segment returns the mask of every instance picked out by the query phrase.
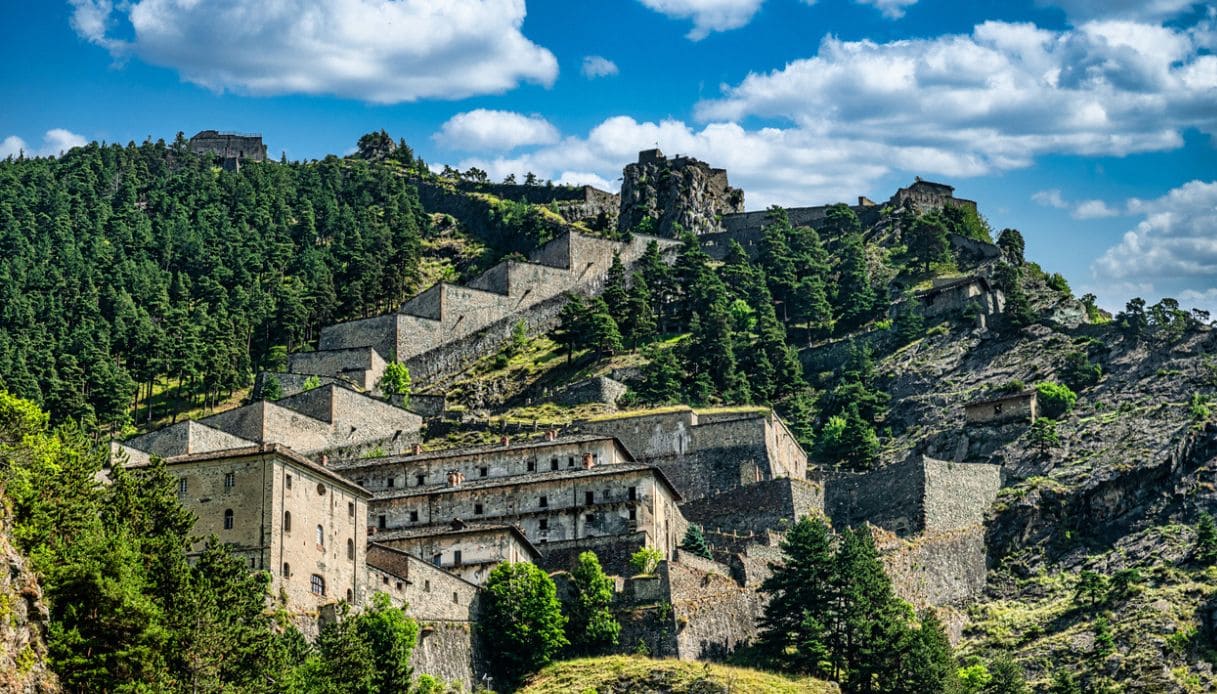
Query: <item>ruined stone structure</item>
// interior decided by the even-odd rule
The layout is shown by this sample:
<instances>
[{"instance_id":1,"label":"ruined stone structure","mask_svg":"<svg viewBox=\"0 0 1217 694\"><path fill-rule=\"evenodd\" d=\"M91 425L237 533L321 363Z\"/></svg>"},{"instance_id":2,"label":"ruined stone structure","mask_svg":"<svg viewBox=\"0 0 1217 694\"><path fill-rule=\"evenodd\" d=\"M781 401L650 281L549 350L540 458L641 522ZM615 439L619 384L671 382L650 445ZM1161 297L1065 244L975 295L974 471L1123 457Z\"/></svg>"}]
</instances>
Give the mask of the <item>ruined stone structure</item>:
<instances>
[{"instance_id":1,"label":"ruined stone structure","mask_svg":"<svg viewBox=\"0 0 1217 694\"><path fill-rule=\"evenodd\" d=\"M550 206L569 223L580 224L594 230L609 230L617 228L620 200L618 195L589 186L496 184L461 181L455 185L460 191L484 193L502 199Z\"/></svg>"},{"instance_id":2,"label":"ruined stone structure","mask_svg":"<svg viewBox=\"0 0 1217 694\"><path fill-rule=\"evenodd\" d=\"M1005 304L1004 294L983 277L970 276L959 278L934 278L931 289L920 294L923 314L928 318L974 310L980 315L990 316L1000 314Z\"/></svg>"},{"instance_id":3,"label":"ruined stone structure","mask_svg":"<svg viewBox=\"0 0 1217 694\"><path fill-rule=\"evenodd\" d=\"M998 424L1012 422L1020 422L1033 423L1037 417L1037 392L1034 388L1019 392L1002 394L974 401L965 405L965 419L968 424Z\"/></svg>"},{"instance_id":4,"label":"ruined stone structure","mask_svg":"<svg viewBox=\"0 0 1217 694\"><path fill-rule=\"evenodd\" d=\"M695 158L680 156L669 159L658 149L640 152L638 161L626 166L623 173L618 230L625 231L644 229L651 224L654 233L667 238L677 238L677 227L697 235L723 231L722 219L725 215L744 212L744 192L729 185L726 170L713 168Z\"/></svg>"},{"instance_id":5,"label":"ruined stone structure","mask_svg":"<svg viewBox=\"0 0 1217 694\"><path fill-rule=\"evenodd\" d=\"M322 329L318 351L294 364L328 376L342 376L354 382L374 383L377 367L367 348L376 351L383 360L395 358L408 366L416 385L459 371L476 359L496 352L518 322L523 322L530 334L536 334L557 325L557 315L569 292L589 294L598 291L616 252L627 265L641 257L650 238L635 236L628 242L614 242L568 232L532 252L528 262L504 261L463 286L440 283L404 303L397 313L335 325ZM665 249L674 249L675 242L660 240Z\"/></svg>"},{"instance_id":6,"label":"ruined stone structure","mask_svg":"<svg viewBox=\"0 0 1217 694\"><path fill-rule=\"evenodd\" d=\"M658 466L672 481L684 499L693 500L763 481L781 478L805 479L807 475L807 456L783 421L769 410L759 409L697 412L688 407L651 413L645 412L599 418L577 423L579 431L616 437L638 460Z\"/></svg>"},{"instance_id":7,"label":"ruined stone structure","mask_svg":"<svg viewBox=\"0 0 1217 694\"><path fill-rule=\"evenodd\" d=\"M259 162L265 161L267 157L267 149L260 134L247 134L209 130L203 130L189 139L190 150L197 154L212 154L222 158L225 169L238 170L242 162L248 161Z\"/></svg>"},{"instance_id":8,"label":"ruined stone structure","mask_svg":"<svg viewBox=\"0 0 1217 694\"><path fill-rule=\"evenodd\" d=\"M201 551L204 540L212 534L230 547L233 554L246 559L252 569L268 571L272 578L271 593L285 596L287 609L302 618L306 629L322 606L342 599L359 606L367 599L365 559L369 492L329 470L276 443L166 458L166 465L178 479L179 499L197 518L193 533L200 538L193 551Z\"/></svg>"}]
</instances>

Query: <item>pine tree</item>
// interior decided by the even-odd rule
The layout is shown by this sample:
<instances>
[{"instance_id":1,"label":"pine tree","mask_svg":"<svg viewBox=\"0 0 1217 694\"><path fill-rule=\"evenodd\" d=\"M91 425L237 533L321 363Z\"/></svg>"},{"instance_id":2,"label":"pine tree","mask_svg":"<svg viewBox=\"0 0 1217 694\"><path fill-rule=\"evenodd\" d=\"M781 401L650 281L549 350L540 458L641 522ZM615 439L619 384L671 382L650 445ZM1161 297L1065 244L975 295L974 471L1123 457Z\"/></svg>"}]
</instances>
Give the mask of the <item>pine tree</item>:
<instances>
[{"instance_id":1,"label":"pine tree","mask_svg":"<svg viewBox=\"0 0 1217 694\"><path fill-rule=\"evenodd\" d=\"M1206 566L1210 566L1217 562L1217 523L1212 515L1203 511L1199 516L1196 528L1196 537L1194 555L1197 561Z\"/></svg>"},{"instance_id":2,"label":"pine tree","mask_svg":"<svg viewBox=\"0 0 1217 694\"><path fill-rule=\"evenodd\" d=\"M921 613L919 627L909 635L907 650L904 655L904 662L898 682L883 683L888 691L925 692L959 692L960 685L956 661L948 638L941 622L932 610L926 610Z\"/></svg>"},{"instance_id":3,"label":"pine tree","mask_svg":"<svg viewBox=\"0 0 1217 694\"><path fill-rule=\"evenodd\" d=\"M621 261L619 253L614 252L611 264L605 276L604 288L601 296L605 302L608 312L619 325L626 323L629 316L629 290L627 286L625 269Z\"/></svg>"},{"instance_id":4,"label":"pine tree","mask_svg":"<svg viewBox=\"0 0 1217 694\"><path fill-rule=\"evenodd\" d=\"M762 240L758 261L765 274L769 289L773 296L783 307L783 320L787 315L787 307L798 281L796 270L795 257L788 244L792 228L785 210L776 206L768 209L767 224L762 231Z\"/></svg>"},{"instance_id":5,"label":"pine tree","mask_svg":"<svg viewBox=\"0 0 1217 694\"><path fill-rule=\"evenodd\" d=\"M623 347L622 338L616 321L611 314L607 305L603 298L597 297L590 304L587 319L588 342L598 357L611 356L621 351Z\"/></svg>"},{"instance_id":6,"label":"pine tree","mask_svg":"<svg viewBox=\"0 0 1217 694\"><path fill-rule=\"evenodd\" d=\"M1024 264L1024 260L1025 242L1021 233L1017 229L1007 228L999 234L996 244L1002 251L1007 262L1016 266L1020 266Z\"/></svg>"},{"instance_id":7,"label":"pine tree","mask_svg":"<svg viewBox=\"0 0 1217 694\"><path fill-rule=\"evenodd\" d=\"M555 336L559 343L564 346L567 356L567 363L571 361L574 351L586 345L590 329L588 317L588 308L582 296L578 294L568 294L566 303L562 307L559 313L559 326L555 332Z\"/></svg>"},{"instance_id":8,"label":"pine tree","mask_svg":"<svg viewBox=\"0 0 1217 694\"><path fill-rule=\"evenodd\" d=\"M1005 304L1002 314L1010 326L1017 330L1027 326L1035 321L1036 315L1023 289L1022 283L1021 272L1018 267L1006 263L998 266L997 280L1005 295Z\"/></svg>"},{"instance_id":9,"label":"pine tree","mask_svg":"<svg viewBox=\"0 0 1217 694\"><path fill-rule=\"evenodd\" d=\"M670 303L673 298L674 289L673 284L673 268L665 262L659 250L658 241L650 240L639 263L640 271L651 293L653 306L660 333L668 332L667 321L670 316Z\"/></svg>"},{"instance_id":10,"label":"pine tree","mask_svg":"<svg viewBox=\"0 0 1217 694\"><path fill-rule=\"evenodd\" d=\"M260 396L263 400L276 401L282 398L284 394L281 384L277 377L271 374L265 374Z\"/></svg>"},{"instance_id":11,"label":"pine tree","mask_svg":"<svg viewBox=\"0 0 1217 694\"><path fill-rule=\"evenodd\" d=\"M840 444L839 463L846 469L856 471L866 471L876 466L879 460L880 443L872 425L859 414L859 409L857 403L851 403L844 412L844 429L841 435Z\"/></svg>"},{"instance_id":12,"label":"pine tree","mask_svg":"<svg viewBox=\"0 0 1217 694\"><path fill-rule=\"evenodd\" d=\"M807 344L811 345L814 339L825 337L831 334L834 323L832 307L829 301L823 279L818 273L803 277L796 286L791 301L791 311L795 322L804 324Z\"/></svg>"},{"instance_id":13,"label":"pine tree","mask_svg":"<svg viewBox=\"0 0 1217 694\"><path fill-rule=\"evenodd\" d=\"M919 299L913 293L908 293L897 307L892 329L892 333L898 345L905 345L919 339L925 335L925 322Z\"/></svg>"},{"instance_id":14,"label":"pine tree","mask_svg":"<svg viewBox=\"0 0 1217 694\"><path fill-rule=\"evenodd\" d=\"M645 279L640 272L634 272L632 279L632 283L629 294L626 326L628 335L632 348L636 349L641 345L656 337L657 321L653 305L653 299Z\"/></svg>"},{"instance_id":15,"label":"pine tree","mask_svg":"<svg viewBox=\"0 0 1217 694\"><path fill-rule=\"evenodd\" d=\"M872 317L877 301L869 272L863 240L859 234L852 234L844 238L842 242L839 276L835 306L839 330L851 330L862 325Z\"/></svg>"},{"instance_id":16,"label":"pine tree","mask_svg":"<svg viewBox=\"0 0 1217 694\"><path fill-rule=\"evenodd\" d=\"M912 611L908 605L895 596L869 529L864 527L844 531L836 555L836 584L834 592L837 597L836 615L832 643L836 646L834 664L837 676L847 690L858 692L873 691L891 673L899 671L906 652Z\"/></svg>"},{"instance_id":17,"label":"pine tree","mask_svg":"<svg viewBox=\"0 0 1217 694\"><path fill-rule=\"evenodd\" d=\"M988 668L992 678L982 691L982 694L1031 694L1022 669L1008 656L1002 655L991 661Z\"/></svg>"},{"instance_id":18,"label":"pine tree","mask_svg":"<svg viewBox=\"0 0 1217 694\"><path fill-rule=\"evenodd\" d=\"M655 347L644 351L644 355L649 361L643 366L641 382L636 391L641 403L651 405L665 405L679 402L681 395L681 371L674 350Z\"/></svg>"},{"instance_id":19,"label":"pine tree","mask_svg":"<svg viewBox=\"0 0 1217 694\"><path fill-rule=\"evenodd\" d=\"M1037 448L1041 457L1047 457L1051 449L1060 445L1060 439L1057 429L1057 423L1053 420L1046 417L1038 417L1028 432L1028 440L1031 445Z\"/></svg>"},{"instance_id":20,"label":"pine tree","mask_svg":"<svg viewBox=\"0 0 1217 694\"><path fill-rule=\"evenodd\" d=\"M802 517L788 531L780 546L783 557L783 563L773 565L773 571L758 590L770 597L760 623L759 650L774 665L782 669L816 675L829 675L830 647L829 633L836 605L835 558L829 528L821 518Z\"/></svg>"},{"instance_id":21,"label":"pine tree","mask_svg":"<svg viewBox=\"0 0 1217 694\"><path fill-rule=\"evenodd\" d=\"M704 536L701 526L690 523L681 542L680 548L698 556L708 559L713 558L708 544Z\"/></svg>"}]
</instances>

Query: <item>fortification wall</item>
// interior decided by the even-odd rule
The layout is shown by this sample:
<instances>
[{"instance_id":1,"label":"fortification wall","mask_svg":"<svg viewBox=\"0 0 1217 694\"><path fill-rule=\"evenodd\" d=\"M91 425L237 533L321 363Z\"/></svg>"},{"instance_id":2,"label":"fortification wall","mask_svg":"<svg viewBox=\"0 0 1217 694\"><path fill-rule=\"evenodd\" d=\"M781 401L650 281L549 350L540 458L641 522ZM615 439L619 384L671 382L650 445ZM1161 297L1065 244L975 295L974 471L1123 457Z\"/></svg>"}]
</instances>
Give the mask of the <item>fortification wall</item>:
<instances>
[{"instance_id":1,"label":"fortification wall","mask_svg":"<svg viewBox=\"0 0 1217 694\"><path fill-rule=\"evenodd\" d=\"M604 571L609 575L628 576L632 574L629 564L629 557L640 548L651 544L645 532L625 533L600 537L588 537L567 541L537 544L537 548L543 555L538 564L547 571L569 571L574 568L579 554L586 551L592 551L596 553Z\"/></svg>"},{"instance_id":2,"label":"fortification wall","mask_svg":"<svg viewBox=\"0 0 1217 694\"><path fill-rule=\"evenodd\" d=\"M428 620L420 624L419 638L411 657L411 664L417 674L428 674L446 681L460 683L464 691L471 691L486 671L486 665L474 624L467 621L446 621Z\"/></svg>"},{"instance_id":3,"label":"fortification wall","mask_svg":"<svg viewBox=\"0 0 1217 694\"><path fill-rule=\"evenodd\" d=\"M182 422L139 436L126 440L125 445L153 455L166 457L244 447L251 445L252 441L236 436L227 432L191 421Z\"/></svg>"},{"instance_id":4,"label":"fortification wall","mask_svg":"<svg viewBox=\"0 0 1217 694\"><path fill-rule=\"evenodd\" d=\"M604 377L596 377L572 384L554 394L553 401L558 404L570 406L575 406L585 404L605 404L610 408L615 409L617 401L629 390L626 385L610 378Z\"/></svg>"},{"instance_id":5,"label":"fortification wall","mask_svg":"<svg viewBox=\"0 0 1217 694\"><path fill-rule=\"evenodd\" d=\"M254 392L258 398L264 393L267 380L272 377L279 383L283 397L289 397L309 390L304 385L311 379L315 379L317 387L328 385L336 385L349 388L359 387L354 383L343 379L306 373L274 372L260 372L255 378Z\"/></svg>"},{"instance_id":6,"label":"fortification wall","mask_svg":"<svg viewBox=\"0 0 1217 694\"><path fill-rule=\"evenodd\" d=\"M681 507L681 511L689 522L698 524L711 531L751 534L781 529L807 515L824 515L824 488L820 483L799 479L775 479L757 483L685 503Z\"/></svg>"},{"instance_id":7,"label":"fortification wall","mask_svg":"<svg viewBox=\"0 0 1217 694\"><path fill-rule=\"evenodd\" d=\"M728 567L697 565L693 562L668 562L667 575L670 586L670 599L676 618L677 632L676 636L678 657L683 660L723 660L739 648L752 642L757 635L757 622L763 614L765 600L760 594L731 580Z\"/></svg>"},{"instance_id":8,"label":"fortification wall","mask_svg":"<svg viewBox=\"0 0 1217 694\"><path fill-rule=\"evenodd\" d=\"M947 462L927 458L924 462L925 478L924 489L925 531L929 533L950 531L981 526L1001 486L1001 466L992 464Z\"/></svg>"},{"instance_id":9,"label":"fortification wall","mask_svg":"<svg viewBox=\"0 0 1217 694\"><path fill-rule=\"evenodd\" d=\"M398 316L394 314L344 322L322 328L319 337L318 350L343 350L370 346L380 353L383 358L388 359L392 357L398 328Z\"/></svg>"},{"instance_id":10,"label":"fortification wall","mask_svg":"<svg viewBox=\"0 0 1217 694\"><path fill-rule=\"evenodd\" d=\"M981 595L985 587L987 564L984 527L980 524L946 531L931 531L910 540L893 538L881 539L878 543L886 570L897 593L918 608L957 605Z\"/></svg>"},{"instance_id":11,"label":"fortification wall","mask_svg":"<svg viewBox=\"0 0 1217 694\"><path fill-rule=\"evenodd\" d=\"M920 533L924 528L924 477L921 462L914 457L905 461L865 473L837 473L829 475L826 481L825 509L835 528L854 527L868 522L902 536Z\"/></svg>"}]
</instances>

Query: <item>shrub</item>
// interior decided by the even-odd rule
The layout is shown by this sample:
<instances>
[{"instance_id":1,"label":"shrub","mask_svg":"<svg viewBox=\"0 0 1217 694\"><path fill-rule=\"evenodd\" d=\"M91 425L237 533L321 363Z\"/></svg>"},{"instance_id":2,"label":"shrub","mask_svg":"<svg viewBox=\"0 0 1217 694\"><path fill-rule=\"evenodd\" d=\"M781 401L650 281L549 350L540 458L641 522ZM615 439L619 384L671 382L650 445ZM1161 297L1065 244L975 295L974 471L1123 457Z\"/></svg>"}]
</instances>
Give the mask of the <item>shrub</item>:
<instances>
[{"instance_id":1,"label":"shrub","mask_svg":"<svg viewBox=\"0 0 1217 694\"><path fill-rule=\"evenodd\" d=\"M1059 371L1064 384L1074 390L1082 390L1097 384L1102 374L1102 368L1097 364L1090 362L1086 354L1082 352L1073 352L1066 355L1064 363Z\"/></svg>"},{"instance_id":2,"label":"shrub","mask_svg":"<svg viewBox=\"0 0 1217 694\"><path fill-rule=\"evenodd\" d=\"M1066 279L1060 273L1053 273L1047 277L1046 284L1052 289L1066 295L1070 295L1071 291L1070 287Z\"/></svg>"},{"instance_id":3,"label":"shrub","mask_svg":"<svg viewBox=\"0 0 1217 694\"><path fill-rule=\"evenodd\" d=\"M1044 416L1054 419L1058 419L1073 409L1077 399L1076 393L1067 386L1055 382L1047 381L1037 384L1037 390L1039 407Z\"/></svg>"},{"instance_id":4,"label":"shrub","mask_svg":"<svg viewBox=\"0 0 1217 694\"><path fill-rule=\"evenodd\" d=\"M663 557L661 552L656 549L648 547L642 547L630 556L629 563L630 568L638 575L650 575L654 573Z\"/></svg>"}]
</instances>

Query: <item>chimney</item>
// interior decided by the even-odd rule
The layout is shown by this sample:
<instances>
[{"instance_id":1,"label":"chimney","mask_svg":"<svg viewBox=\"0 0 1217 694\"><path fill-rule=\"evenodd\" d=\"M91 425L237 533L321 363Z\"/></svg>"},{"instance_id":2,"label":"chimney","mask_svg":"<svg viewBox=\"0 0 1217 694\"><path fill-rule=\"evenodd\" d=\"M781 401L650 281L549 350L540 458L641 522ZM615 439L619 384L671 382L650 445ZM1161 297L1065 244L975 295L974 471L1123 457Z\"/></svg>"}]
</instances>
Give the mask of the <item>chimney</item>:
<instances>
[{"instance_id":1,"label":"chimney","mask_svg":"<svg viewBox=\"0 0 1217 694\"><path fill-rule=\"evenodd\" d=\"M328 455L323 453L320 457L319 464L323 467L328 467L328 462L329 460Z\"/></svg>"},{"instance_id":2,"label":"chimney","mask_svg":"<svg viewBox=\"0 0 1217 694\"><path fill-rule=\"evenodd\" d=\"M459 471L453 470L447 472L447 481L448 487L458 487L464 480L464 475Z\"/></svg>"},{"instance_id":3,"label":"chimney","mask_svg":"<svg viewBox=\"0 0 1217 694\"><path fill-rule=\"evenodd\" d=\"M549 441L555 441L558 436L558 432L555 428L547 431L546 438Z\"/></svg>"},{"instance_id":4,"label":"chimney","mask_svg":"<svg viewBox=\"0 0 1217 694\"><path fill-rule=\"evenodd\" d=\"M501 445L505 447L510 446L511 442L511 437L506 435L501 437Z\"/></svg>"},{"instance_id":5,"label":"chimney","mask_svg":"<svg viewBox=\"0 0 1217 694\"><path fill-rule=\"evenodd\" d=\"M421 443L415 443L413 446L413 455L420 455L423 451L423 447Z\"/></svg>"},{"instance_id":6,"label":"chimney","mask_svg":"<svg viewBox=\"0 0 1217 694\"><path fill-rule=\"evenodd\" d=\"M582 456L582 467L585 469L591 469L594 467L595 463L593 454L590 452L585 452Z\"/></svg>"}]
</instances>

